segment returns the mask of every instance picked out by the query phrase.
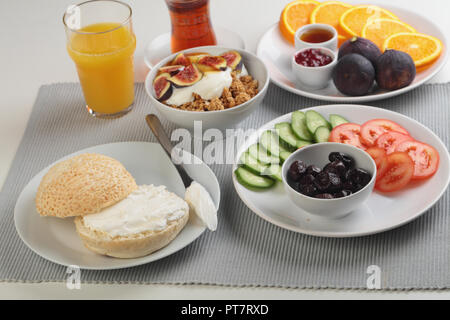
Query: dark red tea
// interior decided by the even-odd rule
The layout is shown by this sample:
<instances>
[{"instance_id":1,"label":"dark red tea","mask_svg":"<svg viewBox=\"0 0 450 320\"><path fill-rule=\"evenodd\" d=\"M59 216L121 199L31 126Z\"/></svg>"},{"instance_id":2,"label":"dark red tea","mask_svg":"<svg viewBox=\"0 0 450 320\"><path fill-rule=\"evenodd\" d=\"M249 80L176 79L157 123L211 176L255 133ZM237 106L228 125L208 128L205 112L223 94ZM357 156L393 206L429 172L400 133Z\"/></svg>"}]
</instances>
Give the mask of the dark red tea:
<instances>
[{"instance_id":1,"label":"dark red tea","mask_svg":"<svg viewBox=\"0 0 450 320\"><path fill-rule=\"evenodd\" d=\"M305 42L312 43L320 43L328 41L332 39L334 35L333 34L333 33L328 30L320 29L311 29L302 34L301 33L300 40L301 40Z\"/></svg>"},{"instance_id":2,"label":"dark red tea","mask_svg":"<svg viewBox=\"0 0 450 320\"><path fill-rule=\"evenodd\" d=\"M172 52L175 52L186 49L200 46L213 45L217 44L216 38L211 23L209 13L209 0L166 0L171 19L172 29L171 46Z\"/></svg>"}]
</instances>

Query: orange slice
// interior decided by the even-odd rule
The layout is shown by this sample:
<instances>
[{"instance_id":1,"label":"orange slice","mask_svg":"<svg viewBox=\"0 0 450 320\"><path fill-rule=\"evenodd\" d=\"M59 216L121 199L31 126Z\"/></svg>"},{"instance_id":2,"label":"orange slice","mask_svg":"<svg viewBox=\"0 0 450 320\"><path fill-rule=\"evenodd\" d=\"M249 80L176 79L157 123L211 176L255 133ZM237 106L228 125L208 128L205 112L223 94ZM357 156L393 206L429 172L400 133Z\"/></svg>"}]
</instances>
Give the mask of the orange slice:
<instances>
[{"instance_id":1,"label":"orange slice","mask_svg":"<svg viewBox=\"0 0 450 320\"><path fill-rule=\"evenodd\" d=\"M390 12L385 9L372 5L362 5L351 8L344 12L340 18L340 26L347 37L360 36L365 25L371 20L381 18L386 18L399 20L397 16Z\"/></svg>"},{"instance_id":2,"label":"orange slice","mask_svg":"<svg viewBox=\"0 0 450 320\"><path fill-rule=\"evenodd\" d=\"M312 23L320 23L327 24L332 26L338 30L339 28L339 20L343 13L347 11L350 8L352 8L352 5L337 1L327 1L329 2L324 2L320 4L315 8L311 14L310 21Z\"/></svg>"},{"instance_id":3,"label":"orange slice","mask_svg":"<svg viewBox=\"0 0 450 320\"><path fill-rule=\"evenodd\" d=\"M386 39L395 34L400 33L415 33L416 31L413 27L399 20L390 19L384 18L369 20L362 30L362 37L366 38L372 41L381 49L383 48L383 45Z\"/></svg>"},{"instance_id":4,"label":"orange slice","mask_svg":"<svg viewBox=\"0 0 450 320\"><path fill-rule=\"evenodd\" d=\"M301 27L309 23L310 21L310 17L312 12L319 3L314 0L298 0L290 3L285 7L281 14L280 20L279 24L280 30L284 38L293 44L295 43L294 40L295 32Z\"/></svg>"},{"instance_id":5,"label":"orange slice","mask_svg":"<svg viewBox=\"0 0 450 320\"><path fill-rule=\"evenodd\" d=\"M338 38L339 46L349 38L343 35L340 29L339 20L342 14L350 8L352 7L352 5L345 3L337 1L328 1L320 4L315 8L311 14L310 21L312 23L320 23L327 24L333 26L337 30L339 34Z\"/></svg>"},{"instance_id":6,"label":"orange slice","mask_svg":"<svg viewBox=\"0 0 450 320\"><path fill-rule=\"evenodd\" d=\"M417 33L399 33L393 35L386 39L383 45L383 50L389 49L393 49L406 52L411 56L414 61L417 68L430 64L437 60L441 54L443 49L443 43L438 39L428 35Z\"/></svg>"}]
</instances>

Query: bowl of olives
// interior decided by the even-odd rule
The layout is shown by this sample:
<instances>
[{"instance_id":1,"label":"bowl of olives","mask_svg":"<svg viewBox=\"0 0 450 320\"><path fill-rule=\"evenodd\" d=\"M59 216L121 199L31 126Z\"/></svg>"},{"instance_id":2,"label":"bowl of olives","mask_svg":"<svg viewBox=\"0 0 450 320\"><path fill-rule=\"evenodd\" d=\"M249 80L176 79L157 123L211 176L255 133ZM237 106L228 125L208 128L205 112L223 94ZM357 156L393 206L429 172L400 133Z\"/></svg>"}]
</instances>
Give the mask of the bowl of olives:
<instances>
[{"instance_id":1,"label":"bowl of olives","mask_svg":"<svg viewBox=\"0 0 450 320\"><path fill-rule=\"evenodd\" d=\"M327 218L338 219L346 216L366 201L372 192L375 184L377 168L375 162L366 152L351 145L336 143L321 143L302 148L293 153L283 164L282 173L283 184L289 197L298 207L311 214Z\"/></svg>"}]
</instances>

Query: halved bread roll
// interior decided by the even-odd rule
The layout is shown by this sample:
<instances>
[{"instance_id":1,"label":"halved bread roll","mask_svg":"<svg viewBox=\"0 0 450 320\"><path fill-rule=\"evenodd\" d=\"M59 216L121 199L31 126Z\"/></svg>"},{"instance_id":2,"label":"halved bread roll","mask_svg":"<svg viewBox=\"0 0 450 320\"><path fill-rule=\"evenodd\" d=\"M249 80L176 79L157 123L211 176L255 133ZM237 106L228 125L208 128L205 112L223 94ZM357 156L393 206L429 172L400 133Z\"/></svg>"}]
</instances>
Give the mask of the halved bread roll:
<instances>
[{"instance_id":1,"label":"halved bread roll","mask_svg":"<svg viewBox=\"0 0 450 320\"><path fill-rule=\"evenodd\" d=\"M115 205L105 209L99 213L75 218L76 229L87 248L97 253L118 258L134 258L147 255L162 248L171 242L185 226L189 218L189 206L185 201L176 195L166 190L164 186L144 186L139 187L125 199Z\"/></svg>"},{"instance_id":2,"label":"halved bread roll","mask_svg":"<svg viewBox=\"0 0 450 320\"><path fill-rule=\"evenodd\" d=\"M35 201L37 210L41 216L53 216L61 218L85 215L99 212L104 208L108 207L124 199L132 192L137 189L136 181L120 162L112 158L98 154L82 154L58 163L51 168L43 178L40 184L37 192Z\"/></svg>"}]
</instances>

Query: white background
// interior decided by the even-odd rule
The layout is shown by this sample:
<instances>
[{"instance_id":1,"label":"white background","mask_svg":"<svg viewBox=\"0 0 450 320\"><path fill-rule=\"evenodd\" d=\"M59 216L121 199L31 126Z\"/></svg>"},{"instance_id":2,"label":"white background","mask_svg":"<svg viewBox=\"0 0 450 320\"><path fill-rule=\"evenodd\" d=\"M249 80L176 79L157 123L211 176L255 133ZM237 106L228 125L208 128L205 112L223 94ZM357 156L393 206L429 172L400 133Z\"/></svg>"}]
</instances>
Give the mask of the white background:
<instances>
[{"instance_id":1,"label":"white background","mask_svg":"<svg viewBox=\"0 0 450 320\"><path fill-rule=\"evenodd\" d=\"M66 0L0 0L0 104L0 185L3 184L26 126L38 89L43 84L78 81L74 67L65 50L65 35L62 23L62 15L67 6L77 2ZM271 288L240 288L213 286L129 285L113 285L83 284L81 290L67 290L64 283L42 283L36 284L0 283L0 298L98 298L118 299L135 298L174 299L228 299L262 299L353 298L357 299L374 298L450 298L450 291L430 292L376 292L321 290L302 290ZM248 50L255 52L258 40L271 25L278 21L282 9L289 0L211 0L211 14L213 23L238 32L244 39ZM170 30L170 22L164 0L136 0L127 2L133 7L133 23L137 39L136 62L136 80L142 82L148 70L144 64L142 55L145 45L156 36ZM450 30L450 0L373 0L367 2L407 8L426 16L445 30ZM434 82L448 82L450 78L450 63L431 81ZM350 4L364 3L367 1L349 0Z\"/></svg>"}]
</instances>

